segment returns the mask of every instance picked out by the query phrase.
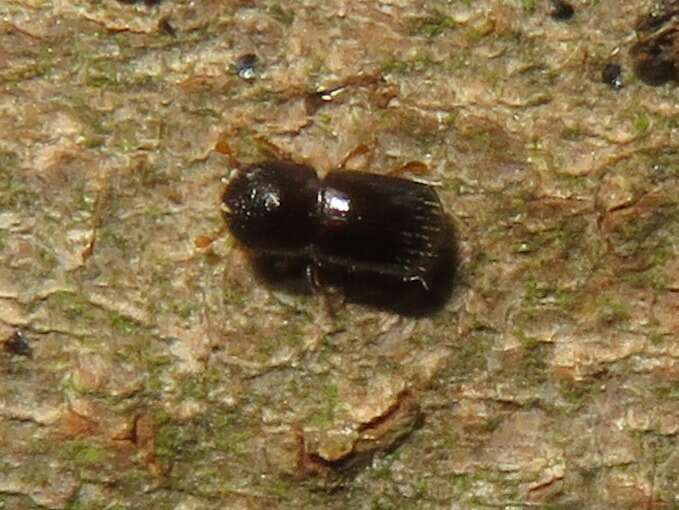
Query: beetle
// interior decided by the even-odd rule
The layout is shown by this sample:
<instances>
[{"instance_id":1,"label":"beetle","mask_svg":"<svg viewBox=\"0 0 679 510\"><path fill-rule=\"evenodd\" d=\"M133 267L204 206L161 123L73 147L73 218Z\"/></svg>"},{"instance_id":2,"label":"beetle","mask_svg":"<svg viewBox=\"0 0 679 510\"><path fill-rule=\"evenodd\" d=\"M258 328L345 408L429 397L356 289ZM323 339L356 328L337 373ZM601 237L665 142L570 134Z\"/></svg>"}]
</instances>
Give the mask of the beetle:
<instances>
[{"instance_id":1,"label":"beetle","mask_svg":"<svg viewBox=\"0 0 679 510\"><path fill-rule=\"evenodd\" d=\"M447 299L455 273L455 245L452 226L433 187L403 178L353 171L335 170L320 178L313 167L281 160L274 160L254 164L237 170L222 194L222 212L230 232L243 247L252 254L258 273L269 281L289 272L296 280L304 273L312 288L336 288L351 300L393 310L406 315L418 315L438 309Z\"/></svg>"}]
</instances>

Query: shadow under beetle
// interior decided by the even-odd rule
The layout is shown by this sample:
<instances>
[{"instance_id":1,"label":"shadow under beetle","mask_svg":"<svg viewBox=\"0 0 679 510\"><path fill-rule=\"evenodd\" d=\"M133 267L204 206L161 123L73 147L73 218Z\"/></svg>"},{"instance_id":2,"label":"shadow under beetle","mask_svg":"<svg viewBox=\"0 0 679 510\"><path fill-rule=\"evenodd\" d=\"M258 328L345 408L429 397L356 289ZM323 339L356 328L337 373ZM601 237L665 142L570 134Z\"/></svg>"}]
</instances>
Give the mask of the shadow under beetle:
<instances>
[{"instance_id":1,"label":"shadow under beetle","mask_svg":"<svg viewBox=\"0 0 679 510\"><path fill-rule=\"evenodd\" d=\"M301 291L305 280L314 288L337 288L350 300L414 316L431 313L443 305L451 293L456 266L456 254L453 229L435 190L431 186L405 179L353 171L333 171L321 180L312 167L283 161L271 161L252 165L237 171L222 195L222 208L225 220L233 236L251 253L256 273L268 283Z\"/></svg>"}]
</instances>

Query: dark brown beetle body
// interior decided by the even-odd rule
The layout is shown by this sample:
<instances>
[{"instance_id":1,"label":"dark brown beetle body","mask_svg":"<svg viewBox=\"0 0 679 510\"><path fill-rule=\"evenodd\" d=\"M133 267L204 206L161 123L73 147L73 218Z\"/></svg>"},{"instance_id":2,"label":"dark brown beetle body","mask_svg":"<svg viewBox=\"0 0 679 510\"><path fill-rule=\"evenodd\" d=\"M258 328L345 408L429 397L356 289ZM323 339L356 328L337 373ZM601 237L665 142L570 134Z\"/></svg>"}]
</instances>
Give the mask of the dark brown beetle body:
<instances>
[{"instance_id":1,"label":"dark brown beetle body","mask_svg":"<svg viewBox=\"0 0 679 510\"><path fill-rule=\"evenodd\" d=\"M278 161L253 165L239 171L229 184L223 195L224 216L233 235L261 261L279 268L304 269L315 285L339 288L351 299L393 309L403 313L415 313L438 307L445 299L452 284L455 268L454 246L451 226L433 187L406 179L349 171L334 171L321 180L311 167Z\"/></svg>"}]
</instances>

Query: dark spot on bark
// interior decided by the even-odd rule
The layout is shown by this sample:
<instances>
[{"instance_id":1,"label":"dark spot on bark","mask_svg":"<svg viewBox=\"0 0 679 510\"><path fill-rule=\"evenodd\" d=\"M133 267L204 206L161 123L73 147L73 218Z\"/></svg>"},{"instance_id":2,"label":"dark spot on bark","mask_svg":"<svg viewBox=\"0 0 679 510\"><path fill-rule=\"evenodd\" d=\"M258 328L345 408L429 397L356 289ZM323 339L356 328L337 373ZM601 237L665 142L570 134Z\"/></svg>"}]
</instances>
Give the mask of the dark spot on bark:
<instances>
[{"instance_id":1,"label":"dark spot on bark","mask_svg":"<svg viewBox=\"0 0 679 510\"><path fill-rule=\"evenodd\" d=\"M563 0L552 0L553 9L550 15L554 19L558 21L566 21L570 19L574 16L575 11L572 5L567 2Z\"/></svg>"},{"instance_id":2,"label":"dark spot on bark","mask_svg":"<svg viewBox=\"0 0 679 510\"><path fill-rule=\"evenodd\" d=\"M171 24L168 18L166 17L159 20L158 27L161 32L172 37L176 37L176 30Z\"/></svg>"},{"instance_id":3,"label":"dark spot on bark","mask_svg":"<svg viewBox=\"0 0 679 510\"><path fill-rule=\"evenodd\" d=\"M620 89L624 86L622 73L622 69L620 65L611 63L607 63L602 70L601 77L601 81L606 84L610 87L614 89Z\"/></svg>"},{"instance_id":4,"label":"dark spot on bark","mask_svg":"<svg viewBox=\"0 0 679 510\"><path fill-rule=\"evenodd\" d=\"M236 73L240 78L248 81L253 80L257 77L256 73L256 69L257 57L254 53L249 53L239 56L234 63L234 69Z\"/></svg>"},{"instance_id":5,"label":"dark spot on bark","mask_svg":"<svg viewBox=\"0 0 679 510\"><path fill-rule=\"evenodd\" d=\"M4 341L4 349L9 353L22 356L31 357L33 351L31 347L28 342L28 340L25 336L21 331L17 331Z\"/></svg>"}]
</instances>

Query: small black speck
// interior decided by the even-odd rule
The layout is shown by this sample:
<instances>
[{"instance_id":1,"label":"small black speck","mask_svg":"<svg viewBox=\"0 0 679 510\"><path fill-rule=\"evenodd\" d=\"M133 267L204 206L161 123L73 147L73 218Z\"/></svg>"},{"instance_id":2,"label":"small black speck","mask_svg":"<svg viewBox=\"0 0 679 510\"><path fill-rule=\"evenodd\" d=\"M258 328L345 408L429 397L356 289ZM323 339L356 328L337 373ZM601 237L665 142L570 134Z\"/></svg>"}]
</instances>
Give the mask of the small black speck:
<instances>
[{"instance_id":1,"label":"small black speck","mask_svg":"<svg viewBox=\"0 0 679 510\"><path fill-rule=\"evenodd\" d=\"M552 18L558 21L565 21L571 19L574 15L575 11L572 5L567 2L563 0L551 0L554 8L550 14Z\"/></svg>"},{"instance_id":2,"label":"small black speck","mask_svg":"<svg viewBox=\"0 0 679 510\"><path fill-rule=\"evenodd\" d=\"M624 85L622 73L622 69L620 65L611 63L607 63L602 70L601 77L601 81L609 86L614 89L621 89Z\"/></svg>"},{"instance_id":3,"label":"small black speck","mask_svg":"<svg viewBox=\"0 0 679 510\"><path fill-rule=\"evenodd\" d=\"M4 347L7 352L18 355L30 357L32 354L32 349L28 343L26 338L24 334L20 331L16 331L13 335L8 338L4 343Z\"/></svg>"},{"instance_id":4,"label":"small black speck","mask_svg":"<svg viewBox=\"0 0 679 510\"><path fill-rule=\"evenodd\" d=\"M158 26L160 31L166 34L171 37L175 37L176 35L176 31L172 25L170 23L168 18L163 18L159 21Z\"/></svg>"},{"instance_id":5,"label":"small black speck","mask_svg":"<svg viewBox=\"0 0 679 510\"><path fill-rule=\"evenodd\" d=\"M256 71L255 67L257 62L257 56L252 53L248 53L238 57L234 64L235 70L237 74L240 78L248 81L252 80L256 78Z\"/></svg>"}]
</instances>

